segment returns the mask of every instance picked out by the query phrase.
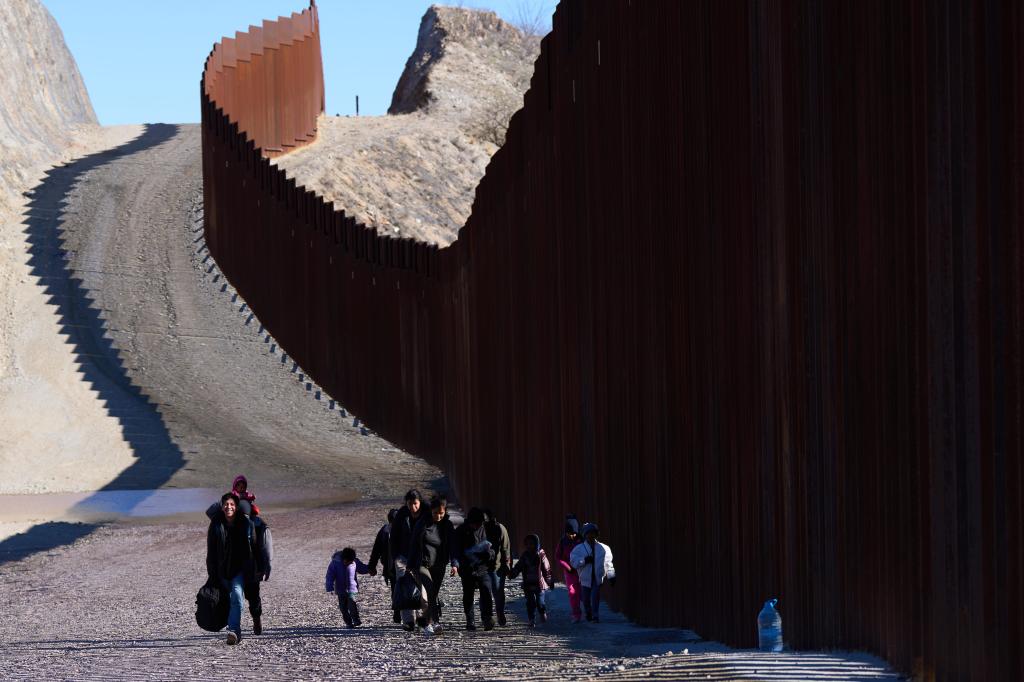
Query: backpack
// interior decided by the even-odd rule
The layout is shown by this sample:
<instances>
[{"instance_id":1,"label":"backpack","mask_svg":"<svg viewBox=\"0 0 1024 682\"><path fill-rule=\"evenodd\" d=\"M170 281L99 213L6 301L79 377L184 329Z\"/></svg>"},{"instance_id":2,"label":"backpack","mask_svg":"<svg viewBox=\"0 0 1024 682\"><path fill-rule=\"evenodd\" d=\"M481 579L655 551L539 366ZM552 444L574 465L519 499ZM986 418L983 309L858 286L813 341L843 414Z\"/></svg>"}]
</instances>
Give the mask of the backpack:
<instances>
[{"instance_id":1,"label":"backpack","mask_svg":"<svg viewBox=\"0 0 1024 682\"><path fill-rule=\"evenodd\" d=\"M196 598L196 621L201 629L212 632L218 632L227 626L230 606L229 595L218 586L214 581L210 579L198 592Z\"/></svg>"},{"instance_id":2,"label":"backpack","mask_svg":"<svg viewBox=\"0 0 1024 682\"><path fill-rule=\"evenodd\" d=\"M253 544L253 553L257 569L257 573L269 575L273 557L273 549L272 534L268 525L262 517L257 516L252 518L252 526L255 531L255 536Z\"/></svg>"}]
</instances>

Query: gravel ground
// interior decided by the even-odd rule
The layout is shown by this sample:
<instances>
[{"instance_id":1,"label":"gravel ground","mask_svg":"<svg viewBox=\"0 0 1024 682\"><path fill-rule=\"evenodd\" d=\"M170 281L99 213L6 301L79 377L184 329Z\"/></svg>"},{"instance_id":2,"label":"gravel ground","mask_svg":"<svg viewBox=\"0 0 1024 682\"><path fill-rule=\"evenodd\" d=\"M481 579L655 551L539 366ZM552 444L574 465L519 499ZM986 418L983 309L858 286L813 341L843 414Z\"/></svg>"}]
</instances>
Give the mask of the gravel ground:
<instances>
[{"instance_id":1,"label":"gravel ground","mask_svg":"<svg viewBox=\"0 0 1024 682\"><path fill-rule=\"evenodd\" d=\"M380 577L361 577L362 629L345 629L334 596L323 591L324 572L333 551L352 544L364 561L387 508L375 502L354 504L279 514L263 510L275 532L275 562L271 580L263 585L265 633L252 637L248 612L244 613L242 645L226 646L222 635L203 632L194 623L194 593L204 581L205 517L197 512L195 522L106 526L68 546L0 565L0 677L7 679L209 679L222 676L228 666L250 679L521 679L639 678L670 679L894 679L881 662L865 657L805 653L767 656L751 652L735 652L701 640L689 631L638 628L613 613L604 613L601 625L569 624L564 589L555 590L551 623L527 630L521 592L514 585L509 591L509 626L490 632L465 633L458 579L446 579L443 590L445 633L432 637L406 633L391 623L388 597Z\"/></svg>"}]
</instances>

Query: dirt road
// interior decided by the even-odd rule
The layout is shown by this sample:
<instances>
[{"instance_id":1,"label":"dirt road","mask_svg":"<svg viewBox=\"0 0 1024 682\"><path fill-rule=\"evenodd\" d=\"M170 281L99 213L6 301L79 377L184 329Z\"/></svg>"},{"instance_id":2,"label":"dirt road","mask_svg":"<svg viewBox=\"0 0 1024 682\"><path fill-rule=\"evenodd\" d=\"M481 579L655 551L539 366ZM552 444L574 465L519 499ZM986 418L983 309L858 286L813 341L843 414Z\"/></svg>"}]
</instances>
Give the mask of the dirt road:
<instances>
[{"instance_id":1,"label":"dirt road","mask_svg":"<svg viewBox=\"0 0 1024 682\"><path fill-rule=\"evenodd\" d=\"M80 359L83 375L107 403L108 412L118 418L138 460L106 488L200 487L226 482L243 469L253 479L287 487L316 486L357 491L360 495L395 495L411 484L433 480L438 472L353 426L353 418L320 393L270 338L217 270L203 243L199 135L197 126L151 125L133 142L54 170L33 194L31 231L37 264L49 264L48 282ZM59 260L63 265L54 273L52 264Z\"/></svg>"}]
</instances>

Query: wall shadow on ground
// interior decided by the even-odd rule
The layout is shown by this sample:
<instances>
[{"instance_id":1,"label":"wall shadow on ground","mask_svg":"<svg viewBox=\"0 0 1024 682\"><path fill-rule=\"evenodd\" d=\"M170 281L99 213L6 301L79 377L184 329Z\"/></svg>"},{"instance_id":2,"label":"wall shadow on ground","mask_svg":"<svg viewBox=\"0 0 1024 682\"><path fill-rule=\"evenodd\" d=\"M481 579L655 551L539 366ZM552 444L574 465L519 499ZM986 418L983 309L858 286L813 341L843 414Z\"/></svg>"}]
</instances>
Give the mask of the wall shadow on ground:
<instances>
[{"instance_id":1,"label":"wall shadow on ground","mask_svg":"<svg viewBox=\"0 0 1024 682\"><path fill-rule=\"evenodd\" d=\"M84 176L97 168L167 142L178 134L180 126L167 124L147 124L140 136L121 146L93 154L47 171L41 183L26 193L30 200L24 213L23 224L28 243L30 272L44 289L59 318L60 330L71 347L82 378L97 395L108 415L118 420L123 436L135 455L135 461L100 490L135 490L154 489L167 482L184 464L183 453L173 441L160 413L142 389L132 383L117 349L106 332L106 324L92 296L72 267L64 246L63 215L69 195ZM71 543L94 530L96 525L54 522L37 525L25 533L0 541L0 564Z\"/></svg>"},{"instance_id":2,"label":"wall shadow on ground","mask_svg":"<svg viewBox=\"0 0 1024 682\"><path fill-rule=\"evenodd\" d=\"M16 562L26 558L38 552L48 551L61 546L69 545L90 534L100 526L95 524L73 523L57 521L38 524L26 531L0 541L0 565L11 562Z\"/></svg>"}]
</instances>

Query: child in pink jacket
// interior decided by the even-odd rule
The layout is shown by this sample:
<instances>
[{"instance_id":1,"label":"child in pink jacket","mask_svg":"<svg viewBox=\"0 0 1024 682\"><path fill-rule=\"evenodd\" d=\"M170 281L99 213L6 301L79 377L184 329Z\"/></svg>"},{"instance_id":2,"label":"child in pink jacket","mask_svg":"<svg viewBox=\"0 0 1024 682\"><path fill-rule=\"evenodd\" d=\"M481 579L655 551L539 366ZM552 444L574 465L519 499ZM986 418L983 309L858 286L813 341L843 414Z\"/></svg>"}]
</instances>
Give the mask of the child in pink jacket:
<instances>
[{"instance_id":1,"label":"child in pink jacket","mask_svg":"<svg viewBox=\"0 0 1024 682\"><path fill-rule=\"evenodd\" d=\"M259 515L259 510L255 503L255 494L248 490L248 485L247 478L243 475L237 475L232 484L232 490L239 499L247 501L251 505L252 515Z\"/></svg>"},{"instance_id":2,"label":"child in pink jacket","mask_svg":"<svg viewBox=\"0 0 1024 682\"><path fill-rule=\"evenodd\" d=\"M573 623L578 623L582 621L581 601L580 603L581 591L579 576L570 563L571 551L583 541L579 536L579 523L575 516L570 515L566 517L565 533L556 547L555 558L563 573L563 579L568 591Z\"/></svg>"}]
</instances>

